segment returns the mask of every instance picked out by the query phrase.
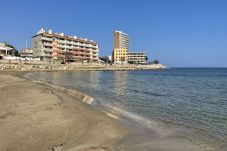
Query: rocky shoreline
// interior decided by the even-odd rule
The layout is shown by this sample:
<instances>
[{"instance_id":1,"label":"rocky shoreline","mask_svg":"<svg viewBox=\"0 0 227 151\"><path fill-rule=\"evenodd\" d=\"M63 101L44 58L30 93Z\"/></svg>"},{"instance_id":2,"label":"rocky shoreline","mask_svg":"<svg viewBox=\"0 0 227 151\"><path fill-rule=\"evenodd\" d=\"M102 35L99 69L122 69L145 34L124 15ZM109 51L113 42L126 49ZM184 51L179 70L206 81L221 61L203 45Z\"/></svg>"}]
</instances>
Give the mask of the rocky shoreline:
<instances>
[{"instance_id":1,"label":"rocky shoreline","mask_svg":"<svg viewBox=\"0 0 227 151\"><path fill-rule=\"evenodd\" d=\"M34 62L27 63L23 62L12 62L14 63L8 62L0 62L0 71L75 71L79 70L92 71L115 71L124 70L149 70L160 69L164 69L167 67L161 64L141 65L111 65L107 64L89 63L72 63L68 64L50 63L46 63L38 62L40 63Z\"/></svg>"}]
</instances>

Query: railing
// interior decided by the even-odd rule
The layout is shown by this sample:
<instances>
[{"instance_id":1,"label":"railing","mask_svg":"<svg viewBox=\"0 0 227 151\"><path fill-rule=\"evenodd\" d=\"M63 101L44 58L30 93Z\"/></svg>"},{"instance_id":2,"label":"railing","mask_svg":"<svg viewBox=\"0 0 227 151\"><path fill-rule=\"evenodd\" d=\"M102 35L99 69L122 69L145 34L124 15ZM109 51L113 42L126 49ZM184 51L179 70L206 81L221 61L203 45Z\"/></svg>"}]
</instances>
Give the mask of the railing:
<instances>
[{"instance_id":1,"label":"railing","mask_svg":"<svg viewBox=\"0 0 227 151\"><path fill-rule=\"evenodd\" d=\"M66 45L65 44L65 48L69 48L72 49L74 47Z\"/></svg>"},{"instance_id":2,"label":"railing","mask_svg":"<svg viewBox=\"0 0 227 151\"><path fill-rule=\"evenodd\" d=\"M57 40L58 43L65 44L65 41L61 40Z\"/></svg>"},{"instance_id":3,"label":"railing","mask_svg":"<svg viewBox=\"0 0 227 151\"><path fill-rule=\"evenodd\" d=\"M53 41L53 39L45 37L40 38L43 40L49 41Z\"/></svg>"},{"instance_id":4,"label":"railing","mask_svg":"<svg viewBox=\"0 0 227 151\"><path fill-rule=\"evenodd\" d=\"M51 49L44 49L44 52L53 52L53 50Z\"/></svg>"},{"instance_id":5,"label":"railing","mask_svg":"<svg viewBox=\"0 0 227 151\"><path fill-rule=\"evenodd\" d=\"M52 43L42 43L46 46L52 46Z\"/></svg>"},{"instance_id":6,"label":"railing","mask_svg":"<svg viewBox=\"0 0 227 151\"><path fill-rule=\"evenodd\" d=\"M65 50L65 45L58 45L59 48L64 48Z\"/></svg>"},{"instance_id":7,"label":"railing","mask_svg":"<svg viewBox=\"0 0 227 151\"><path fill-rule=\"evenodd\" d=\"M44 56L48 57L52 57L54 55L50 54L47 54L47 52Z\"/></svg>"}]
</instances>

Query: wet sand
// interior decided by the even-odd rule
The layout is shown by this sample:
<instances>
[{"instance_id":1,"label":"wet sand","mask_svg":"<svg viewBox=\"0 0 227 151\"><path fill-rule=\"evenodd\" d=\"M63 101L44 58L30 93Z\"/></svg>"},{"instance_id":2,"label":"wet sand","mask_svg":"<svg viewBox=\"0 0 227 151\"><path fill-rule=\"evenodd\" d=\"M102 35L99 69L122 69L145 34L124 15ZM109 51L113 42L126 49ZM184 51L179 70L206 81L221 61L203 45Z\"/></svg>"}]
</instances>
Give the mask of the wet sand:
<instances>
[{"instance_id":1,"label":"wet sand","mask_svg":"<svg viewBox=\"0 0 227 151\"><path fill-rule=\"evenodd\" d=\"M17 77L15 73L0 73L0 147L0 151L7 151L75 151L79 150L84 151L107 151L111 150L144 151L195 151L212 150L210 149L193 143L186 139L174 134L161 134L154 130L148 129L129 122L124 124L112 117L108 116L90 105L85 103L88 97L83 94L76 91L70 90L60 87L38 82L35 82Z\"/></svg>"}]
</instances>

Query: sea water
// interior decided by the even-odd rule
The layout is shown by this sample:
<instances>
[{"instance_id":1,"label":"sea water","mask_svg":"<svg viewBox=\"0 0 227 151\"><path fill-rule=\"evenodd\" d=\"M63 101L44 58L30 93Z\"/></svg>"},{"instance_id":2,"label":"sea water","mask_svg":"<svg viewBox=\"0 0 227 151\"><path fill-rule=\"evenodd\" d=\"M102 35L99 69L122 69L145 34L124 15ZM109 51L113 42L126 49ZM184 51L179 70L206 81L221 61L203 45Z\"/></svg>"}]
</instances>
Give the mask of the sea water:
<instances>
[{"instance_id":1,"label":"sea water","mask_svg":"<svg viewBox=\"0 0 227 151\"><path fill-rule=\"evenodd\" d=\"M172 69L160 70L116 71L87 71L65 72L45 72L27 73L26 76L37 80L49 82L55 84L63 85L73 89L79 90L88 94L95 99L97 104L112 111L114 113L127 118L134 119L140 122L143 121L148 125L154 123L151 121L162 121L162 122L198 130L224 143L227 142L227 68L170 68Z\"/></svg>"}]
</instances>

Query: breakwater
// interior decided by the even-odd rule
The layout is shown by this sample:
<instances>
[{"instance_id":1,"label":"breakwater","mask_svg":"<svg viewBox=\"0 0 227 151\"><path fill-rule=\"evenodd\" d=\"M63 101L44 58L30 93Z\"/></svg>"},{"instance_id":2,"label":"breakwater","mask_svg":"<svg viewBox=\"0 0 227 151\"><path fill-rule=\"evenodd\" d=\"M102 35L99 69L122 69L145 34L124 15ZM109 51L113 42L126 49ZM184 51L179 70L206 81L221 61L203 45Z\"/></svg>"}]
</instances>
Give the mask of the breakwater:
<instances>
[{"instance_id":1,"label":"breakwater","mask_svg":"<svg viewBox=\"0 0 227 151\"><path fill-rule=\"evenodd\" d=\"M163 69L167 68L165 66L161 64L141 65L112 65L108 64L92 63L73 63L61 64L57 63L39 62L9 62L3 61L5 62L0 61L0 71L74 71L78 70L93 71L100 71L111 70L115 71L122 70L146 70L159 69Z\"/></svg>"}]
</instances>

